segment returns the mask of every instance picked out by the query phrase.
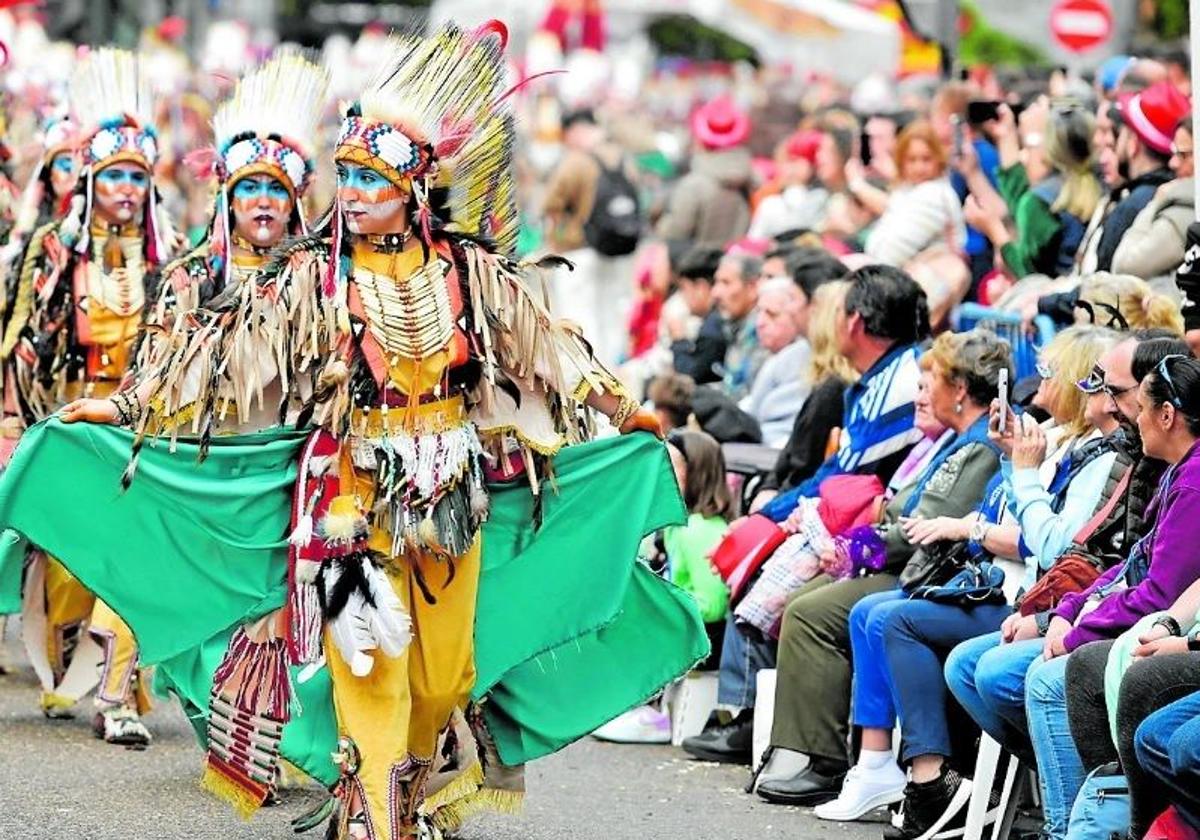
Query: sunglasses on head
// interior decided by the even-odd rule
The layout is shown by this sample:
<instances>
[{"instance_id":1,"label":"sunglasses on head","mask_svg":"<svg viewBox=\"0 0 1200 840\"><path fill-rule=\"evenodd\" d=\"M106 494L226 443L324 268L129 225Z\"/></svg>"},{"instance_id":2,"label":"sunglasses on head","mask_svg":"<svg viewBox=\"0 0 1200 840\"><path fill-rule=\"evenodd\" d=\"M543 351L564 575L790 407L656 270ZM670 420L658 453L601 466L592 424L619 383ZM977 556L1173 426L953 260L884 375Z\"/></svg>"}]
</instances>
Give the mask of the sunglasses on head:
<instances>
[{"instance_id":1,"label":"sunglasses on head","mask_svg":"<svg viewBox=\"0 0 1200 840\"><path fill-rule=\"evenodd\" d=\"M1170 375L1168 364L1171 360L1189 358L1183 354L1170 354L1163 357L1158 364L1155 369L1158 376L1164 381L1168 388L1170 393L1169 400L1177 409L1182 409L1182 401Z\"/></svg>"},{"instance_id":2,"label":"sunglasses on head","mask_svg":"<svg viewBox=\"0 0 1200 840\"><path fill-rule=\"evenodd\" d=\"M1076 387L1086 394L1092 395L1103 392L1115 401L1120 396L1134 389L1136 385L1122 387L1112 386L1106 382L1106 372L1101 365L1095 364L1087 377L1076 382Z\"/></svg>"}]
</instances>

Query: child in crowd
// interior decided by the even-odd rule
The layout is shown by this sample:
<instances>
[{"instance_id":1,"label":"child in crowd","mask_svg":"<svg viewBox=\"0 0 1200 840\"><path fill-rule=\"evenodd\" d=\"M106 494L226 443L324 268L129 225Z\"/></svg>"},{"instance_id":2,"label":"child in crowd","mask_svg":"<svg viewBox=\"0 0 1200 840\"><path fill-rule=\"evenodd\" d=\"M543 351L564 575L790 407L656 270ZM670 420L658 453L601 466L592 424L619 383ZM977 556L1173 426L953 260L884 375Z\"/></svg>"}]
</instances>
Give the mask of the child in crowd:
<instances>
[{"instance_id":1,"label":"child in crowd","mask_svg":"<svg viewBox=\"0 0 1200 840\"><path fill-rule=\"evenodd\" d=\"M688 512L686 524L665 527L661 536L667 560L665 572L672 581L695 599L709 634L713 652L707 660L696 665L699 670L711 670L717 667L729 602L727 586L711 567L709 556L724 536L734 511L733 500L725 478L726 468L720 444L708 434L700 431L676 430L667 437L670 460ZM628 711L593 733L597 739L624 743L668 743L670 739L670 717L655 702Z\"/></svg>"}]
</instances>

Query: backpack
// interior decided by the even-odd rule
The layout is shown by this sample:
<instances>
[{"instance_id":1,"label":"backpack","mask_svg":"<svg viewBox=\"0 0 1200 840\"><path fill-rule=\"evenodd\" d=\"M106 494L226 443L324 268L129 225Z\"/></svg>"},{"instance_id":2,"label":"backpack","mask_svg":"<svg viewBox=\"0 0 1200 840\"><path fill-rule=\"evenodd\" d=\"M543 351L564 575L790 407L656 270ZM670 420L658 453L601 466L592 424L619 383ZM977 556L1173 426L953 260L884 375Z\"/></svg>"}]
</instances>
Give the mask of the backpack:
<instances>
[{"instance_id":1,"label":"backpack","mask_svg":"<svg viewBox=\"0 0 1200 840\"><path fill-rule=\"evenodd\" d=\"M625 174L621 163L610 169L598 156L592 155L600 170L596 185L595 196L591 212L583 227L584 236L589 246L603 256L614 257L630 254L636 249L642 230L637 191Z\"/></svg>"},{"instance_id":2,"label":"backpack","mask_svg":"<svg viewBox=\"0 0 1200 840\"><path fill-rule=\"evenodd\" d=\"M1128 834L1131 818L1129 785L1125 776L1120 774L1114 762L1102 766L1091 772L1085 780L1072 808L1065 840L1121 840Z\"/></svg>"}]
</instances>

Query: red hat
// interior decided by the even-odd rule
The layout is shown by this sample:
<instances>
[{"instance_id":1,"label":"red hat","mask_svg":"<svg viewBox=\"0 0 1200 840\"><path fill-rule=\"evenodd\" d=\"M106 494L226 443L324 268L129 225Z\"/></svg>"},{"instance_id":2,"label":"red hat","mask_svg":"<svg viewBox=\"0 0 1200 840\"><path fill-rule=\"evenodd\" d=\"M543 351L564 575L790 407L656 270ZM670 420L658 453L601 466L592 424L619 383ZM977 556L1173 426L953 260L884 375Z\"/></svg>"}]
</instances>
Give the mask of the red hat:
<instances>
[{"instance_id":1,"label":"red hat","mask_svg":"<svg viewBox=\"0 0 1200 840\"><path fill-rule=\"evenodd\" d=\"M748 115L740 109L726 96L720 96L697 109L692 115L691 126L694 137L706 148L712 150L724 149L742 144L748 138L751 126Z\"/></svg>"},{"instance_id":2,"label":"red hat","mask_svg":"<svg viewBox=\"0 0 1200 840\"><path fill-rule=\"evenodd\" d=\"M1143 143L1161 154L1169 154L1177 125L1190 111L1190 101L1171 83L1162 80L1136 94L1128 94L1120 98L1119 107L1125 121Z\"/></svg>"},{"instance_id":3,"label":"red hat","mask_svg":"<svg viewBox=\"0 0 1200 840\"><path fill-rule=\"evenodd\" d=\"M815 160L822 138L821 132L811 129L797 130L786 141L784 150L788 160L798 160L803 159L814 165Z\"/></svg>"}]
</instances>

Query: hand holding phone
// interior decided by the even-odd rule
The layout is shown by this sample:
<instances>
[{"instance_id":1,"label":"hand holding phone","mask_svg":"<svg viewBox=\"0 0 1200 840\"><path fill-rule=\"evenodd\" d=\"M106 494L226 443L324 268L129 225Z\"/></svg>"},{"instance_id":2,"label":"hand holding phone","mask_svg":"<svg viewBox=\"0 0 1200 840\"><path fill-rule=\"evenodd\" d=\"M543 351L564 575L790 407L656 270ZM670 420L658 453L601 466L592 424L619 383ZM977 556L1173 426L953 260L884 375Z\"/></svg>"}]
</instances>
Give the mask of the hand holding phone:
<instances>
[{"instance_id":1,"label":"hand holding phone","mask_svg":"<svg viewBox=\"0 0 1200 840\"><path fill-rule=\"evenodd\" d=\"M1000 407L997 429L1002 434L1005 432L1007 419L1010 411L1009 400L1009 372L1007 368L1001 368L998 377L998 396Z\"/></svg>"}]
</instances>

